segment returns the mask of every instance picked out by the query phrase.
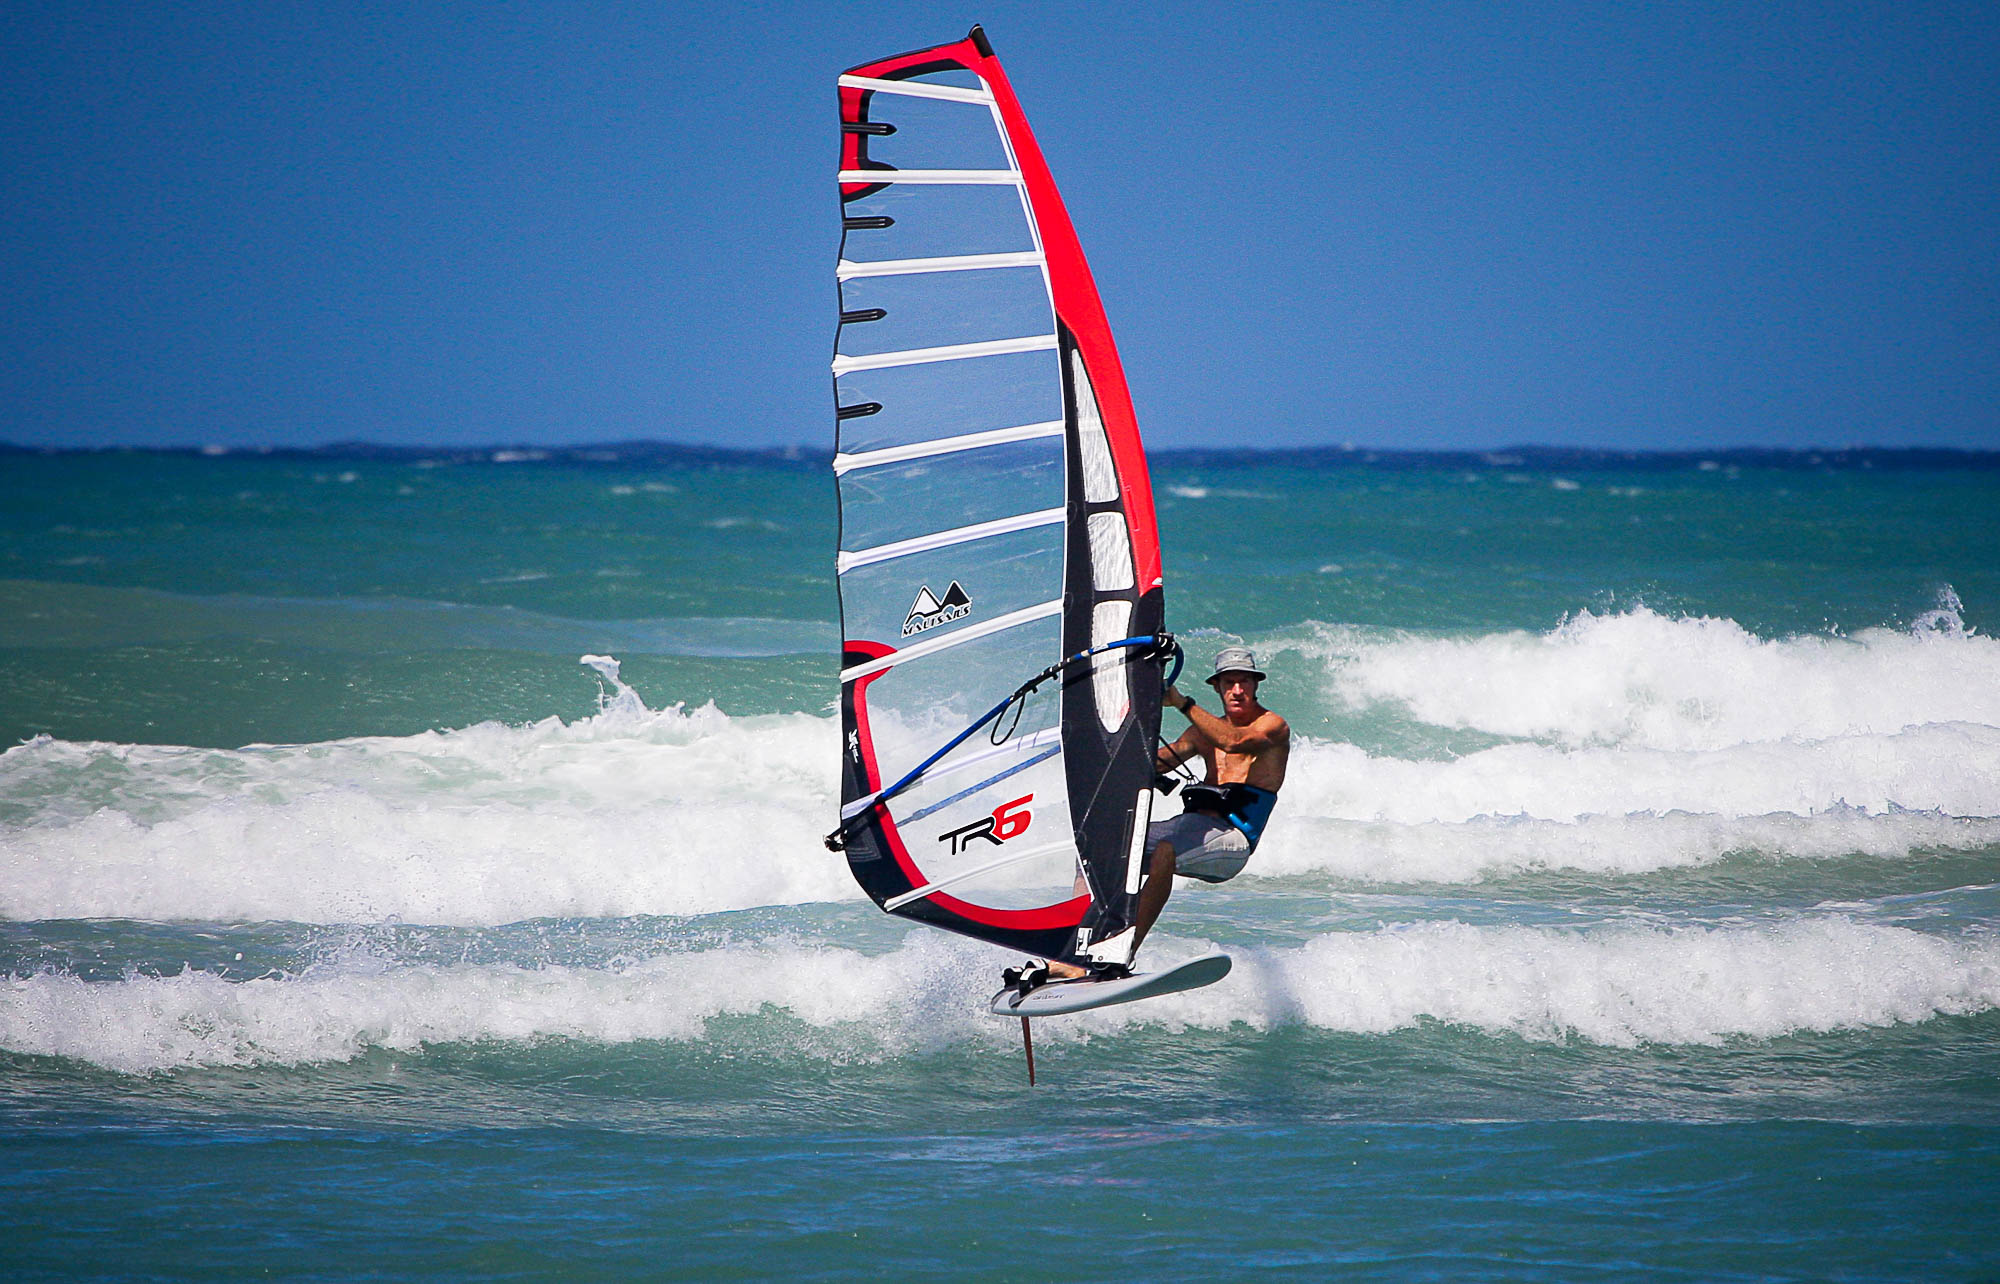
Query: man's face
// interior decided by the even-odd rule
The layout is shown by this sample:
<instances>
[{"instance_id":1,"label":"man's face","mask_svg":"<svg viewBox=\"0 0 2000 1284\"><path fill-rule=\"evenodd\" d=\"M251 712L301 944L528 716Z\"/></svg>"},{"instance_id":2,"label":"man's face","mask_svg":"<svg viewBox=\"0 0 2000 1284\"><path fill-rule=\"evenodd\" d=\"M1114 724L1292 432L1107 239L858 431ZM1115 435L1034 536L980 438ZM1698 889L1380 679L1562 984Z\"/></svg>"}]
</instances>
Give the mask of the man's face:
<instances>
[{"instance_id":1,"label":"man's face","mask_svg":"<svg viewBox=\"0 0 2000 1284\"><path fill-rule=\"evenodd\" d=\"M1231 671L1217 676L1213 683L1222 700L1226 713L1238 713L1254 708L1259 680L1241 671Z\"/></svg>"}]
</instances>

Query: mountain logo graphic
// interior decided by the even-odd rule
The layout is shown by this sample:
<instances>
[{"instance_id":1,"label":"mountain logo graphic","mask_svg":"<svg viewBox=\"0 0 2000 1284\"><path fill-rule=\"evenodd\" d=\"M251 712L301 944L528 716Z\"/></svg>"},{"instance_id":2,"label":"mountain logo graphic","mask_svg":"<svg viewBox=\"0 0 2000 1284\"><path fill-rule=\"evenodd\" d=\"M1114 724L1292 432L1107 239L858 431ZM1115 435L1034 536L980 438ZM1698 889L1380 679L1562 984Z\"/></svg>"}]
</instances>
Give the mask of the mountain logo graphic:
<instances>
[{"instance_id":1,"label":"mountain logo graphic","mask_svg":"<svg viewBox=\"0 0 2000 1284\"><path fill-rule=\"evenodd\" d=\"M902 627L902 636L909 637L948 622L963 618L971 613L972 601L958 582L954 579L941 597L934 595L928 584L923 585L917 595Z\"/></svg>"}]
</instances>

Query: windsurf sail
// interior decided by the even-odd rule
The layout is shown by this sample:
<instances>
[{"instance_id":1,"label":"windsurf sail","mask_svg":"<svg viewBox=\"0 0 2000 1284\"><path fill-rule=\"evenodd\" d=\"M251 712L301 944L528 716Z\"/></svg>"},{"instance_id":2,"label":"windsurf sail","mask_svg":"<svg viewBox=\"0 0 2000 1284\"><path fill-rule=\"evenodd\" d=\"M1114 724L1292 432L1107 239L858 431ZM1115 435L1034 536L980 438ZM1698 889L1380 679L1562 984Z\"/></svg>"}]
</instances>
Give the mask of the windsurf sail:
<instances>
[{"instance_id":1,"label":"windsurf sail","mask_svg":"<svg viewBox=\"0 0 2000 1284\"><path fill-rule=\"evenodd\" d=\"M1013 91L978 27L963 40L859 65L839 76L841 243L834 373L840 525L842 824L828 845L843 848L857 882L889 912L1034 954L1077 961L1130 962L1132 916L1144 863L1163 675L1161 560L1147 468L1126 384L1094 283L1058 192Z\"/></svg>"}]
</instances>

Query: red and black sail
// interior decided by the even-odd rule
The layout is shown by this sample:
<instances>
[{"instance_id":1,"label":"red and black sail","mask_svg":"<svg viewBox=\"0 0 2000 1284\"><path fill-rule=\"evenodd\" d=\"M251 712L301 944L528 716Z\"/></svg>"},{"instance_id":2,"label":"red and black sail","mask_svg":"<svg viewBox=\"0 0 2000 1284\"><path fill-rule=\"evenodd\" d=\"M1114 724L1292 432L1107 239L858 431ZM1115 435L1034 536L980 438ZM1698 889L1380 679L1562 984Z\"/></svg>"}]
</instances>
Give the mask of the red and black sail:
<instances>
[{"instance_id":1,"label":"red and black sail","mask_svg":"<svg viewBox=\"0 0 2000 1284\"><path fill-rule=\"evenodd\" d=\"M1028 952L1067 959L1128 960L1159 721L1160 661L1138 646L1101 652L951 751L890 800L876 798L1027 678L1068 655L1163 628L1160 554L1145 457L1113 340L1079 243L1014 92L978 28L964 40L856 66L840 77L842 247L838 265L840 322L833 365L841 520L843 807L850 867L868 894L891 912Z\"/></svg>"}]
</instances>

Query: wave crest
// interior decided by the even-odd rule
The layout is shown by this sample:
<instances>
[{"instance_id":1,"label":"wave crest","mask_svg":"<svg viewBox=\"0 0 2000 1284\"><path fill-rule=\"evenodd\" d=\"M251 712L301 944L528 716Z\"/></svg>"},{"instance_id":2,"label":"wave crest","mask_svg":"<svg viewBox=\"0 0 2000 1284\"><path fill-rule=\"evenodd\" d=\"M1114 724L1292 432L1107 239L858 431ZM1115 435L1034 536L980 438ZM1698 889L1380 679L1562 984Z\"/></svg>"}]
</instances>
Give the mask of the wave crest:
<instances>
[{"instance_id":1,"label":"wave crest","mask_svg":"<svg viewBox=\"0 0 2000 1284\"><path fill-rule=\"evenodd\" d=\"M1508 631L1469 637L1432 637L1316 624L1298 650L1324 667L1323 681L1336 706L1353 712L1388 704L1427 724L1574 747L1616 745L1673 750L1707 750L1780 740L1892 734L1910 726L1957 722L2000 727L2000 640L1930 624L1913 632L1873 628L1851 636L1760 638L1728 618L1670 617L1639 606L1617 614L1580 613L1548 632Z\"/></svg>"}]
</instances>

